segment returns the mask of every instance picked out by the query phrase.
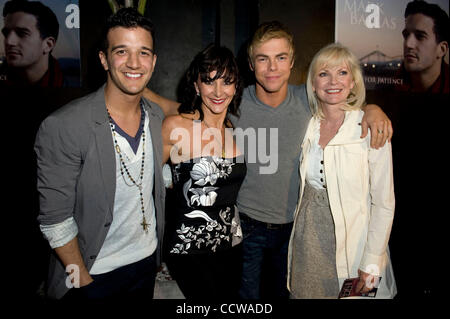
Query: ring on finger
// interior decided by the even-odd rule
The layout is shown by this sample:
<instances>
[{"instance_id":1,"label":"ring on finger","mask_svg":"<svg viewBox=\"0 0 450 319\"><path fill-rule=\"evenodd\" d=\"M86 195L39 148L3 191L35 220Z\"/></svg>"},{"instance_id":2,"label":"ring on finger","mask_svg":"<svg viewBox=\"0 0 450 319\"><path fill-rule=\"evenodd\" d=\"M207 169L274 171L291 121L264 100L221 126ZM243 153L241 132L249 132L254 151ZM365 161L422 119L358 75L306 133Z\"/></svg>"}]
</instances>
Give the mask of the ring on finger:
<instances>
[{"instance_id":1,"label":"ring on finger","mask_svg":"<svg viewBox=\"0 0 450 319\"><path fill-rule=\"evenodd\" d=\"M377 130L379 134L382 134L383 132L384 131L379 129Z\"/></svg>"}]
</instances>

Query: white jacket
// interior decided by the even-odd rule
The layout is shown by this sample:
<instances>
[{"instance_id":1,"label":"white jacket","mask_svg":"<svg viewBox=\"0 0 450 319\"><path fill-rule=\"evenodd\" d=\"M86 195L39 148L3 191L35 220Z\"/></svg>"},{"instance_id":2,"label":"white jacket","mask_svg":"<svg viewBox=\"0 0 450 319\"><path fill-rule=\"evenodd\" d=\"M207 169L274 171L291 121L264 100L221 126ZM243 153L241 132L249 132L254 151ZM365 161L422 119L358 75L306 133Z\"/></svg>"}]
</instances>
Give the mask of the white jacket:
<instances>
[{"instance_id":1,"label":"white jacket","mask_svg":"<svg viewBox=\"0 0 450 319\"><path fill-rule=\"evenodd\" d=\"M340 288L346 278L358 277L358 269L382 277L377 294L377 298L393 298L396 293L396 286L389 255L388 244L393 220L395 203L394 192L391 144L387 143L381 148L377 150L370 148L370 135L361 140L361 121L364 111L346 111L344 122L336 135L324 149L324 169L330 206L335 226L336 248L336 265ZM314 127L320 123L317 118L312 118L303 142L300 168L301 186L299 200L294 219L295 224L303 194L309 149L314 139ZM288 288L290 280L291 256L291 244L294 234L292 233L289 246L288 269Z\"/></svg>"}]
</instances>

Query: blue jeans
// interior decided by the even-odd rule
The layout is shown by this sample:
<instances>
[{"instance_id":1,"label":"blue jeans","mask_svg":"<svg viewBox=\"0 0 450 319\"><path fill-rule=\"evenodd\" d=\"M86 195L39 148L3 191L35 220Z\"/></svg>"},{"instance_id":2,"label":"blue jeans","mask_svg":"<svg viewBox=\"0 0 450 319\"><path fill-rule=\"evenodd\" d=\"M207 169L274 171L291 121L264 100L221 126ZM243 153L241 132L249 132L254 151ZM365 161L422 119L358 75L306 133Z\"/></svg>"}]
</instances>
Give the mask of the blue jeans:
<instances>
[{"instance_id":1,"label":"blue jeans","mask_svg":"<svg viewBox=\"0 0 450 319\"><path fill-rule=\"evenodd\" d=\"M241 225L243 233L243 264L242 277L240 291L240 297L244 299L289 299L289 294L287 287L287 257L289 241L293 223L283 224L269 224L252 219L241 213Z\"/></svg>"}]
</instances>

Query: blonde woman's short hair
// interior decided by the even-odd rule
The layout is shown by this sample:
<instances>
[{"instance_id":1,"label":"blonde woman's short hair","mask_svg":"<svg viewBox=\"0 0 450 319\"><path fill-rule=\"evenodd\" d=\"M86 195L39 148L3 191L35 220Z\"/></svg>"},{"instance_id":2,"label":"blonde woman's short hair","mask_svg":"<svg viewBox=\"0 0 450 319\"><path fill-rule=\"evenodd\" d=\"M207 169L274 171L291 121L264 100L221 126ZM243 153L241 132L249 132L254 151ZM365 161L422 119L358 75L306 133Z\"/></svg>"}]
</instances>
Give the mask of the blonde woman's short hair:
<instances>
[{"instance_id":1,"label":"blonde woman's short hair","mask_svg":"<svg viewBox=\"0 0 450 319\"><path fill-rule=\"evenodd\" d=\"M283 38L287 40L290 48L289 54L292 62L294 59L294 45L293 36L289 30L281 23L278 21L271 21L269 22L265 22L259 25L252 38L247 48L247 52L249 61L253 66L254 55L254 51L256 47L269 40L274 39L279 39Z\"/></svg>"},{"instance_id":2,"label":"blonde woman's short hair","mask_svg":"<svg viewBox=\"0 0 450 319\"><path fill-rule=\"evenodd\" d=\"M338 43L333 43L324 47L316 53L309 67L306 86L308 99L313 116L323 118L324 116L321 106L321 104L312 88L313 84L313 81L319 70L325 67L332 68L340 65L343 63L349 68L355 84L348 97L346 102L343 107L343 110L356 110L361 108L365 103L365 98L366 94L363 76L359 61L355 55L346 47Z\"/></svg>"}]
</instances>

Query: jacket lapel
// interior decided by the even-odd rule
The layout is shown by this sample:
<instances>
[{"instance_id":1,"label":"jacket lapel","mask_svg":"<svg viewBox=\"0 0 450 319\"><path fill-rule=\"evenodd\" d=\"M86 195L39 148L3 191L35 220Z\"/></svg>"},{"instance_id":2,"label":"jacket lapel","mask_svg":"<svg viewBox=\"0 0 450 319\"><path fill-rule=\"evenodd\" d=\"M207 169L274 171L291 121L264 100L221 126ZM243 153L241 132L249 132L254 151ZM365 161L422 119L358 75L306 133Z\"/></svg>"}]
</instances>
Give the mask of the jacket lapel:
<instances>
[{"instance_id":1,"label":"jacket lapel","mask_svg":"<svg viewBox=\"0 0 450 319\"><path fill-rule=\"evenodd\" d=\"M355 144L362 143L366 140L360 138L361 132L361 127L359 124L361 121L364 112L357 110L354 111L345 111L345 117L344 122L338 132L333 139L329 142L327 146L339 145L348 144Z\"/></svg>"},{"instance_id":2,"label":"jacket lapel","mask_svg":"<svg viewBox=\"0 0 450 319\"><path fill-rule=\"evenodd\" d=\"M152 144L154 152L153 152L155 167L155 172L157 172L156 165L159 169L162 165L162 157L161 159L162 151L161 128L161 124L162 120L158 114L154 110L152 106L144 99L142 99L144 102L144 106L148 112L149 116L149 127L152 139Z\"/></svg>"},{"instance_id":3,"label":"jacket lapel","mask_svg":"<svg viewBox=\"0 0 450 319\"><path fill-rule=\"evenodd\" d=\"M157 112L158 106L154 106L144 99L143 100L144 106L148 112L149 116L149 126L153 149L154 171L154 202L156 210L157 229L159 246L158 244L157 264L161 263L162 246L164 235L164 224L165 218L164 207L165 191L162 174L162 146L161 127L163 116L162 114Z\"/></svg>"},{"instance_id":4,"label":"jacket lapel","mask_svg":"<svg viewBox=\"0 0 450 319\"><path fill-rule=\"evenodd\" d=\"M99 164L104 185L104 191L108 206L109 212L112 216L114 208L114 203L116 184L116 162L114 150L114 145L106 109L104 91L105 85L97 91L94 101L93 112L94 130L95 138L98 154Z\"/></svg>"}]
</instances>

